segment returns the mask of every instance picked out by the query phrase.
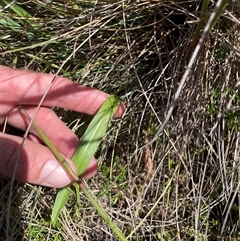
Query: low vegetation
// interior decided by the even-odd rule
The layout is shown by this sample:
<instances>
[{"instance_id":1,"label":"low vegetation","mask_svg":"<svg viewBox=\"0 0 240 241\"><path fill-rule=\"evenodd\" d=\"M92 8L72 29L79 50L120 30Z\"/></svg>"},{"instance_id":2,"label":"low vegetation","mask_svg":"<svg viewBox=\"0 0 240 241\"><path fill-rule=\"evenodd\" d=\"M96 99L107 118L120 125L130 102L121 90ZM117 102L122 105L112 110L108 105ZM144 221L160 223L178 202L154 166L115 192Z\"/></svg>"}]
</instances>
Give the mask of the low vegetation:
<instances>
[{"instance_id":1,"label":"low vegetation","mask_svg":"<svg viewBox=\"0 0 240 241\"><path fill-rule=\"evenodd\" d=\"M17 68L31 69L36 71L57 73L79 83L103 90L120 97L127 107L126 112L122 118L113 122L96 155L99 162L99 173L88 182L93 194L128 239L133 241L178 240L239 240L240 235L239 186L240 169L239 165L240 155L240 96L239 92L240 50L240 9L238 1L230 1L225 5L199 51L167 125L154 142L149 144L156 134L164 121L185 70L210 15L214 10L216 2L191 0L183 1L82 1L76 0L67 2L59 0L47 1L30 0L26 2L4 0L0 2L0 42L1 64ZM60 216L56 224L52 225L50 217L57 190L15 182L11 205L7 205L10 187L9 180L1 177L0 182L0 240L5 240L6 220L6 209L10 208L10 240L88 240L97 241L117 239L83 194L80 194L80 214L76 213L76 198L72 196ZM91 117L67 110L55 109L60 118L80 137Z\"/></svg>"}]
</instances>

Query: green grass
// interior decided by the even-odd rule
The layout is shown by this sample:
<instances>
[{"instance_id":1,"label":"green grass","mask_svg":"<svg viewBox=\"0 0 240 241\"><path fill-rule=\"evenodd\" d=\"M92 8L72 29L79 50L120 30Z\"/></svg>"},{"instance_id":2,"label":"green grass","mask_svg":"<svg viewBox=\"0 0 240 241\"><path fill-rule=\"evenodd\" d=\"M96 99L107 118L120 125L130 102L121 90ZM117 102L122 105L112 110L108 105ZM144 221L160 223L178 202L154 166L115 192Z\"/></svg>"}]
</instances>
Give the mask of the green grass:
<instances>
[{"instance_id":1,"label":"green grass","mask_svg":"<svg viewBox=\"0 0 240 241\"><path fill-rule=\"evenodd\" d=\"M143 148L154 137L165 118L188 62L211 12L215 8L212 1L199 1L173 2L151 1L126 2L116 1L74 1L66 5L62 1L42 2L31 0L26 3L18 1L8 7L9 1L0 1L0 30L3 34L0 37L1 64L18 68L23 68L45 72L59 73L73 81L100 89L123 98L127 108L125 115L121 120L114 121L96 155L99 161L99 173L87 183L103 207L126 236L136 229L129 240L237 240L240 234L239 223L239 196L233 197L238 192L239 174L239 93L235 87L240 69L234 62L239 61L238 24L240 17L240 8L237 3L230 0L226 10L215 22L196 58L174 110L165 129L155 142ZM16 183L10 207L11 219L11 240L116 240L111 231L91 206L85 196L81 192L79 217L76 213L76 200L73 193L55 226L51 224L50 217L57 190ZM91 118L71 111L56 109L56 113L80 137ZM9 180L0 178L0 240L5 238L6 222L6 212L9 190Z\"/></svg>"}]
</instances>

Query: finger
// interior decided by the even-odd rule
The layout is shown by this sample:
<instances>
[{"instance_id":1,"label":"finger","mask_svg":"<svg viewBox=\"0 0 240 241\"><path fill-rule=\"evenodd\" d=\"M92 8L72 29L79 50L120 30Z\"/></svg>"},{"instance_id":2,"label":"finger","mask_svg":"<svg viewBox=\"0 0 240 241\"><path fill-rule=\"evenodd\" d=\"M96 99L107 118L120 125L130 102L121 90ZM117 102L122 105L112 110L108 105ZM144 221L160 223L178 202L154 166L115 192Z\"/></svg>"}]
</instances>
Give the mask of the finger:
<instances>
[{"instance_id":1,"label":"finger","mask_svg":"<svg viewBox=\"0 0 240 241\"><path fill-rule=\"evenodd\" d=\"M55 158L49 149L46 147L30 141L26 140L22 148L21 149L22 138L1 133L0 134L0 153L2 153L2 156L0 164L0 175L2 175L10 178L13 177L15 165L16 167L16 172L15 179L22 182L27 182L44 186L61 188L70 184L73 182L72 178L67 173ZM85 174L85 177L89 177L93 176L96 172L97 168L96 160L92 159L88 169ZM75 166L68 158L67 160L71 166ZM19 154L20 151L20 157L18 162L17 162Z\"/></svg>"},{"instance_id":2,"label":"finger","mask_svg":"<svg viewBox=\"0 0 240 241\"><path fill-rule=\"evenodd\" d=\"M73 155L79 143L79 138L61 121L51 109L45 107L41 107L38 112L34 120L34 121L40 128L57 149L61 153L68 158L72 158ZM18 108L14 108L9 114L8 119L8 124L17 128L25 131L29 124L29 122L24 115L20 112ZM30 117L34 116L37 107L24 107ZM30 131L33 135L29 138L31 139L35 136L39 136L36 130L32 126Z\"/></svg>"},{"instance_id":3,"label":"finger","mask_svg":"<svg viewBox=\"0 0 240 241\"><path fill-rule=\"evenodd\" d=\"M12 107L19 105L37 105L49 86L55 75L49 74L39 73L23 70L8 68L0 65L1 96L4 101L2 109L0 111L0 116L5 116ZM70 109L88 114L95 114L99 108L109 95L101 91L88 87L79 85L67 79L57 76L53 85L43 103L46 106L55 106ZM115 117L121 116L124 111L124 106L122 103L116 112Z\"/></svg>"}]
</instances>

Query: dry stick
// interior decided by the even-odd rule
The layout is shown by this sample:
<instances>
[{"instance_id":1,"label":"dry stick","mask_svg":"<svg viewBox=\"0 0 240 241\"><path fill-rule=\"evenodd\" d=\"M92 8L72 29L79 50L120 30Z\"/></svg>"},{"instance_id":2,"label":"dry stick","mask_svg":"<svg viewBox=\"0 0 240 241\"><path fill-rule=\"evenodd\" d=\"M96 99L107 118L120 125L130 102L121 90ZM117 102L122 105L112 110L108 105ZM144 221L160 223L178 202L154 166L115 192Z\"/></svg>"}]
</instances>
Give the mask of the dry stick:
<instances>
[{"instance_id":1,"label":"dry stick","mask_svg":"<svg viewBox=\"0 0 240 241\"><path fill-rule=\"evenodd\" d=\"M235 190L231 200L228 206L228 208L225 216L224 219L221 230L221 233L219 234L223 235L224 233L224 231L228 218L229 215L234 203L234 199L235 200L237 195L239 192L240 186L240 182L238 182L238 184L236 190Z\"/></svg>"},{"instance_id":2,"label":"dry stick","mask_svg":"<svg viewBox=\"0 0 240 241\"><path fill-rule=\"evenodd\" d=\"M192 55L190 59L184 74L181 80L178 88L174 96L174 98L170 107L168 111L165 119L163 123L153 138L147 145L151 144L157 139L164 129L168 122L176 105L182 90L183 89L188 76L193 65L201 48L208 33L210 31L214 24L214 22L220 13L218 12L223 9L228 0L219 0L216 4L215 8L211 15L203 31L198 43L194 50ZM145 147L144 145L142 148Z\"/></svg>"}]
</instances>

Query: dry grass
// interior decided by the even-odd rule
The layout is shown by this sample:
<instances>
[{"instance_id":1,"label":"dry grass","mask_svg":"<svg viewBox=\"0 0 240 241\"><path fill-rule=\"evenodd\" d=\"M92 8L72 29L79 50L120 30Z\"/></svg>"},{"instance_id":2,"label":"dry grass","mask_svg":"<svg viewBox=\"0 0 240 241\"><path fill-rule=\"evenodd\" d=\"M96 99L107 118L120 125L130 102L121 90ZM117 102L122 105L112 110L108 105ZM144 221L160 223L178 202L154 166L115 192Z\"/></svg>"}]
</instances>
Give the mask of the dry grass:
<instances>
[{"instance_id":1,"label":"dry grass","mask_svg":"<svg viewBox=\"0 0 240 241\"><path fill-rule=\"evenodd\" d=\"M38 71L53 72L60 70L60 74L77 82L98 88L120 96L127 106L127 111L122 119L114 122L97 155L100 165L100 172L89 183L93 193L127 237L140 223L141 225L128 240L236 240L240 237L239 220L239 140L240 123L239 102L240 96L235 86L238 80L239 66L240 7L237 2L230 2L228 6L206 40L197 58L172 116L164 131L154 143L143 148L155 135L165 116L191 54L190 44L193 39L200 14L200 1L135 1L131 2L119 1L75 1L68 4L62 1L44 2L32 0L18 4L33 16L29 19L20 18L8 6L0 13L13 19L20 26L13 26L9 23L0 26L4 33L0 38L2 64L19 68L26 68ZM64 211L56 227L51 226L49 215L54 201L55 190L17 183L11 207L11 240L116 240L107 226L85 198L81 195L80 216L75 215L74 197ZM8 198L8 180L1 178L0 211L1 237L4 237L6 212L6 205ZM56 110L71 128L77 129L83 117L75 113ZM73 57L60 69L62 63L73 53ZM212 11L214 4L210 3L208 12Z\"/></svg>"}]
</instances>

